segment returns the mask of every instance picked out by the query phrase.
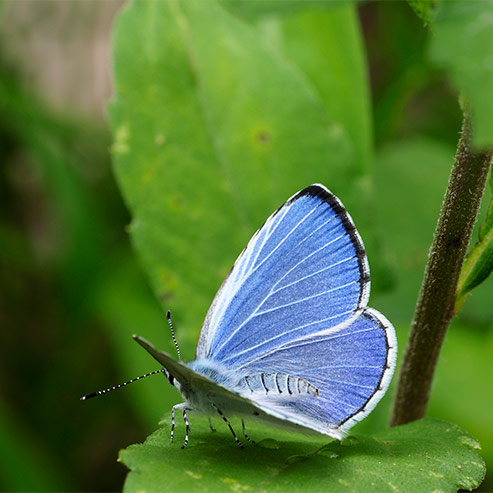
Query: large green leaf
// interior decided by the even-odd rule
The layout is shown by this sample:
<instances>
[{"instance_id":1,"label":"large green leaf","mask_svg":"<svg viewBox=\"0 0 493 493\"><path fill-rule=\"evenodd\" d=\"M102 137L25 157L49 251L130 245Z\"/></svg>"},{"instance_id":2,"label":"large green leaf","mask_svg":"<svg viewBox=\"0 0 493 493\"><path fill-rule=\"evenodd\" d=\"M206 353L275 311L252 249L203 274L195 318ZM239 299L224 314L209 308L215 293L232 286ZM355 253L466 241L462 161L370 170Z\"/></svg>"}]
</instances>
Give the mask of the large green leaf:
<instances>
[{"instance_id":1,"label":"large green leaf","mask_svg":"<svg viewBox=\"0 0 493 493\"><path fill-rule=\"evenodd\" d=\"M114 33L114 48L116 97L110 109L114 138L113 150L116 175L134 220L129 229L159 298L176 311L176 327L194 328L184 342L189 347L194 344L198 328L215 291L250 236L272 211L297 190L313 182L325 183L344 200L357 182L368 183L367 171L356 158L356 146L344 125L329 113L327 106L305 74L259 35L257 28L234 17L213 1L151 1L130 3L119 16ZM362 58L356 44L346 56ZM333 99L341 97L334 88Z\"/></svg>"},{"instance_id":2,"label":"large green leaf","mask_svg":"<svg viewBox=\"0 0 493 493\"><path fill-rule=\"evenodd\" d=\"M247 0L220 0L220 3L231 11L248 19L256 19L263 16L270 16L278 14L287 14L303 10L312 9L320 11L328 7L332 7L338 3L327 0L288 0L290 1L270 0L255 1Z\"/></svg>"},{"instance_id":3,"label":"large green leaf","mask_svg":"<svg viewBox=\"0 0 493 493\"><path fill-rule=\"evenodd\" d=\"M284 1L274 0L258 2L231 0L222 2L234 12L244 14L243 8L255 14L253 17L266 44L274 45L278 49L302 71L326 107L329 115L346 130L355 149L355 164L363 173L370 166L372 159L372 131L369 87L362 35L359 23L357 10L353 2L341 2L301 0Z\"/></svg>"},{"instance_id":4,"label":"large green leaf","mask_svg":"<svg viewBox=\"0 0 493 493\"><path fill-rule=\"evenodd\" d=\"M373 436L359 435L351 436L341 442L329 441L325 438L309 438L262 428L255 429L253 436L261 441L240 451L224 425L213 435L204 420L192 422L191 444L183 451L178 443L170 444L168 427L162 428L149 437L144 444L134 445L120 453L120 460L131 469L124 487L126 492L149 491L260 491L321 492L353 491L357 492L378 491L400 492L417 491L455 491L460 488L471 490L480 485L485 473L485 464L476 451L479 447L477 441L456 425L433 419L426 419L379 433Z\"/></svg>"},{"instance_id":5,"label":"large green leaf","mask_svg":"<svg viewBox=\"0 0 493 493\"><path fill-rule=\"evenodd\" d=\"M294 15L282 17L279 23L285 54L304 72L326 106L328 114L346 130L354 147L355 165L363 176L370 166L373 158L372 139L372 131L369 86L361 31L359 25L357 12L353 4L348 2L336 2L329 10L305 10Z\"/></svg>"},{"instance_id":6,"label":"large green leaf","mask_svg":"<svg viewBox=\"0 0 493 493\"><path fill-rule=\"evenodd\" d=\"M431 47L431 55L434 61L448 69L454 85L465 95L467 103L471 105L475 130L474 139L474 144L479 148L493 145L493 93L491 89L493 85L493 1L445 1L439 3L434 21L436 35L432 38Z\"/></svg>"}]
</instances>

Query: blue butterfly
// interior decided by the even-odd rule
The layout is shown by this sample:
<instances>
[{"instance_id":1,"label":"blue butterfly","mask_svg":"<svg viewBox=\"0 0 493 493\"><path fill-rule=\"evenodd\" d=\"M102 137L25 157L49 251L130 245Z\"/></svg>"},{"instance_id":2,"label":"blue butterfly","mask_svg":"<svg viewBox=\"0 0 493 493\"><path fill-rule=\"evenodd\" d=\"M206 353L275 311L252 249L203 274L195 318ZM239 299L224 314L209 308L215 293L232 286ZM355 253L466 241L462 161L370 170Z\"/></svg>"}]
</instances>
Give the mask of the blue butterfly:
<instances>
[{"instance_id":1,"label":"blue butterfly","mask_svg":"<svg viewBox=\"0 0 493 493\"><path fill-rule=\"evenodd\" d=\"M181 392L185 402L172 407L172 440L175 424L175 411L182 411L186 427L185 448L189 439L188 411L197 411L210 416L219 415L229 426L238 444L242 446L226 416L254 417L267 423L302 431L314 431L341 439L353 425L369 414L387 390L395 367L397 343L393 326L383 315L367 306L370 290L369 266L362 241L349 215L338 198L323 186L316 184L301 190L274 212L252 238L237 260L215 297L205 319L198 342L195 361L184 363L155 348L143 338L133 336L161 365L170 382Z\"/></svg>"}]
</instances>

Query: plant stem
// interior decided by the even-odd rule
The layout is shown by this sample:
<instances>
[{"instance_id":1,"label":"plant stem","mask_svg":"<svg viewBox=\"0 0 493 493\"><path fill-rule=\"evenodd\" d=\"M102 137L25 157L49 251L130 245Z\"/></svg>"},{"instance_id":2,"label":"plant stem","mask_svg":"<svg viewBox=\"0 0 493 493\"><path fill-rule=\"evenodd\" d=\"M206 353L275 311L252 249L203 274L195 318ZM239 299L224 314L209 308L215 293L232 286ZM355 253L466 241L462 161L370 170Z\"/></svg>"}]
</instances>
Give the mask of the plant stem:
<instances>
[{"instance_id":1,"label":"plant stem","mask_svg":"<svg viewBox=\"0 0 493 493\"><path fill-rule=\"evenodd\" d=\"M402 364L391 421L391 426L403 424L424 417L429 397L435 367L446 331L453 316L458 281L485 186L492 157L492 151L474 153L471 149L471 141L472 131L470 117L465 109L462 130L455 159L430 252L412 323L410 336Z\"/></svg>"}]
</instances>

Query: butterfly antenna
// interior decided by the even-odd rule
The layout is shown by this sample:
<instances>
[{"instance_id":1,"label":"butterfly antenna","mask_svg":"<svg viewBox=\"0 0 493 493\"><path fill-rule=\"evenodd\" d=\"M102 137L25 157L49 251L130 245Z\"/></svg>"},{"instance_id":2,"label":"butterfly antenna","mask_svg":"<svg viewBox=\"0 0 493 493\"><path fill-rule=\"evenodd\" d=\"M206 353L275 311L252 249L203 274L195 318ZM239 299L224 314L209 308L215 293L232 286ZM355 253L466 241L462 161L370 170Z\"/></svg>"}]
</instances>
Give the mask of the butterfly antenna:
<instances>
[{"instance_id":1,"label":"butterfly antenna","mask_svg":"<svg viewBox=\"0 0 493 493\"><path fill-rule=\"evenodd\" d=\"M165 373L165 369L163 367L162 369L153 371L138 377L132 379L128 381L106 389L90 393L80 398L80 400L86 400L103 394L123 387L129 384L139 380L146 377L159 373Z\"/></svg>"},{"instance_id":2,"label":"butterfly antenna","mask_svg":"<svg viewBox=\"0 0 493 493\"><path fill-rule=\"evenodd\" d=\"M171 314L169 310L168 310L166 315L171 331L172 338L176 348L178 356L178 360L181 360L181 355L180 351L174 332L174 330L171 318Z\"/></svg>"}]
</instances>

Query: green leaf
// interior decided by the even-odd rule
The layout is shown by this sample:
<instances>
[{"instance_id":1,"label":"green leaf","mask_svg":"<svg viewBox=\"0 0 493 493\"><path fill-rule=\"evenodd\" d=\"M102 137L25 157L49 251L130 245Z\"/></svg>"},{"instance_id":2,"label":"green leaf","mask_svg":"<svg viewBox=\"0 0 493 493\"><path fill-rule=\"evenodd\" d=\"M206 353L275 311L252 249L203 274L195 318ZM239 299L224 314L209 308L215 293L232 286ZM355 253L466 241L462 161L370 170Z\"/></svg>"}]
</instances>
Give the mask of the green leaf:
<instances>
[{"instance_id":1,"label":"green leaf","mask_svg":"<svg viewBox=\"0 0 493 493\"><path fill-rule=\"evenodd\" d=\"M304 72L261 37L257 28L235 18L214 1L151 1L130 3L119 16L114 33L114 49L116 98L110 109L114 138L113 152L116 176L133 217L130 231L159 298L176 311L175 326L186 328L189 336L185 346L192 347L210 301L239 252L266 217L296 191L313 182L325 183L342 198L368 187L367 168L356 159L356 146L346 126L328 112L327 106ZM370 215L363 199L358 201L362 217ZM357 44L347 56L362 57ZM343 97L334 90L333 99ZM359 216L350 209L359 225Z\"/></svg>"},{"instance_id":2,"label":"green leaf","mask_svg":"<svg viewBox=\"0 0 493 493\"><path fill-rule=\"evenodd\" d=\"M346 129L355 147L355 162L364 170L370 166L372 159L372 130L369 87L362 35L359 25L357 9L353 2L336 2L320 0L294 0L284 1L274 0L258 2L238 0L223 0L221 4L227 6L234 12L244 14L244 9L253 14L265 42L273 44L302 70L317 92L322 102L326 105L328 113ZM263 13L269 14L266 19L260 18Z\"/></svg>"},{"instance_id":3,"label":"green leaf","mask_svg":"<svg viewBox=\"0 0 493 493\"><path fill-rule=\"evenodd\" d=\"M448 70L453 83L464 96L467 104L471 105L475 131L473 144L478 148L482 148L493 145L493 93L491 89L493 85L493 67L492 56L493 36L493 3L489 1L448 1L439 3L434 21L435 35L431 43L431 56L434 61Z\"/></svg>"},{"instance_id":4,"label":"green leaf","mask_svg":"<svg viewBox=\"0 0 493 493\"><path fill-rule=\"evenodd\" d=\"M452 491L476 488L484 478L485 464L476 451L480 446L473 437L455 425L435 419L427 419L381 432L373 436L359 435L351 436L342 441L328 441L327 437L309 438L262 428L249 429L249 434L260 441L241 450L235 444L228 430L221 429L213 434L208 429L206 421L197 419L192 422L191 441L187 449L181 450L180 443L169 444L169 428L162 428L149 437L144 444L133 445L120 453L120 460L131 469L124 487L125 492L142 491L264 491L321 492L353 491L357 492L376 491L402 492L415 491Z\"/></svg>"},{"instance_id":5,"label":"green leaf","mask_svg":"<svg viewBox=\"0 0 493 493\"><path fill-rule=\"evenodd\" d=\"M347 132L355 149L355 163L362 174L370 168L373 159L372 138L372 130L369 85L361 31L359 25L357 10L351 2L336 3L328 10L313 10L307 9L294 15L284 16L279 23L285 53L304 73L312 84L327 109L328 114L342 125Z\"/></svg>"},{"instance_id":6,"label":"green leaf","mask_svg":"<svg viewBox=\"0 0 493 493\"><path fill-rule=\"evenodd\" d=\"M264 0L260 1L242 0L220 0L221 5L236 14L244 17L248 19L255 19L264 16L279 14L283 15L303 10L320 10L333 7L335 3L330 0Z\"/></svg>"},{"instance_id":7,"label":"green leaf","mask_svg":"<svg viewBox=\"0 0 493 493\"><path fill-rule=\"evenodd\" d=\"M493 414L491 410L493 406L493 392L489 391L491 387L491 376L493 372L493 330L480 330L486 328L476 325L472 325L469 312L467 320L465 316L456 317L449 331L438 362L432 393L430 397L429 414L458 424L466 429L481 441L481 454L487 465L493 464ZM493 491L493 479L489 470L485 482L482 486L483 491ZM489 299L491 303L491 289Z\"/></svg>"},{"instance_id":8,"label":"green leaf","mask_svg":"<svg viewBox=\"0 0 493 493\"><path fill-rule=\"evenodd\" d=\"M459 278L456 302L455 311L458 312L462 306L468 293L488 278L493 270L493 202L490 203L486 219L479 232L479 238L466 259ZM493 192L493 176L490 172L490 187Z\"/></svg>"},{"instance_id":9,"label":"green leaf","mask_svg":"<svg viewBox=\"0 0 493 493\"><path fill-rule=\"evenodd\" d=\"M433 20L432 20L435 7L436 7L437 0L408 0L409 4L419 18L423 20L428 27L433 27Z\"/></svg>"}]
</instances>

